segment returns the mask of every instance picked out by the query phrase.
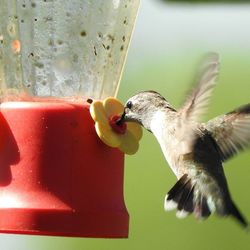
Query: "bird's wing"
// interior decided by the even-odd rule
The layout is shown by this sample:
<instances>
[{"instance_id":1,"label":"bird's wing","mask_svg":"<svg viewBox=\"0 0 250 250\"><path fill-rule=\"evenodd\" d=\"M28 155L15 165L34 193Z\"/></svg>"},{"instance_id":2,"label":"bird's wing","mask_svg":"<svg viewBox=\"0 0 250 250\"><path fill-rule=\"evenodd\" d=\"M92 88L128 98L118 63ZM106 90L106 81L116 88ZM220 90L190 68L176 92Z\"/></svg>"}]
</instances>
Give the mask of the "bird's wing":
<instances>
[{"instance_id":1,"label":"bird's wing","mask_svg":"<svg viewBox=\"0 0 250 250\"><path fill-rule=\"evenodd\" d=\"M214 53L209 53L205 58L203 62L199 73L197 78L195 87L184 103L179 112L183 120L199 121L201 117L205 112L208 105L209 99L212 93L213 88L215 85L219 70L219 58L218 54Z\"/></svg>"},{"instance_id":2,"label":"bird's wing","mask_svg":"<svg viewBox=\"0 0 250 250\"><path fill-rule=\"evenodd\" d=\"M250 145L250 103L224 115L219 116L209 121L205 124L205 128L209 131L217 143L219 147L220 152L222 160L225 161L231 157L239 151Z\"/></svg>"}]
</instances>

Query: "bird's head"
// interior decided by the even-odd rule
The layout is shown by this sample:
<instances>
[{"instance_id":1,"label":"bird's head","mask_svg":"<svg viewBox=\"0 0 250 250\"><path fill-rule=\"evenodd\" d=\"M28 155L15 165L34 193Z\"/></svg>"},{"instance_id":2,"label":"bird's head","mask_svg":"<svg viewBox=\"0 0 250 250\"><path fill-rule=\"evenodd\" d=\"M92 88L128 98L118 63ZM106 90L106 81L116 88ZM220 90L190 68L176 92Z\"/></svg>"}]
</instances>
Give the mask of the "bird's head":
<instances>
[{"instance_id":1,"label":"bird's head","mask_svg":"<svg viewBox=\"0 0 250 250\"><path fill-rule=\"evenodd\" d=\"M124 112L119 122L124 121L130 121L139 123L147 129L150 130L150 126L151 120L154 114L161 109L162 109L166 110L167 108L172 110L173 112L174 110L166 100L165 98L158 93L154 91L144 91L140 92L128 99L126 103L124 108Z\"/></svg>"}]
</instances>

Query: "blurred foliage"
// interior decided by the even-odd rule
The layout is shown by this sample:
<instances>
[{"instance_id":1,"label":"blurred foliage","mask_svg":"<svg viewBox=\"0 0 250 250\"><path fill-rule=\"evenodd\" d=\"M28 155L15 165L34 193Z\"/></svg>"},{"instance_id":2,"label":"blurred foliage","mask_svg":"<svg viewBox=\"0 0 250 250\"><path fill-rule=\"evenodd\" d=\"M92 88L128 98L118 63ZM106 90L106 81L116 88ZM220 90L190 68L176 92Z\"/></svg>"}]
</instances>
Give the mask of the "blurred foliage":
<instances>
[{"instance_id":1,"label":"blurred foliage","mask_svg":"<svg viewBox=\"0 0 250 250\"><path fill-rule=\"evenodd\" d=\"M166 2L184 3L186 2L187 3L250 3L250 0L160 0Z\"/></svg>"}]
</instances>

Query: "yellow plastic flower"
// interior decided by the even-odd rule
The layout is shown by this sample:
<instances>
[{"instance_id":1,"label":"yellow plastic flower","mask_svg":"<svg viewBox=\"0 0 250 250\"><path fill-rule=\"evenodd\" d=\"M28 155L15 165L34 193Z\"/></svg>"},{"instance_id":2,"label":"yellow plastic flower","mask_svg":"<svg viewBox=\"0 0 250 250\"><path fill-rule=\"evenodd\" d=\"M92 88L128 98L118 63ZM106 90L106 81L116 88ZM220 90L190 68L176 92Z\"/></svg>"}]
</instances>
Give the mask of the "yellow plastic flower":
<instances>
[{"instance_id":1,"label":"yellow plastic flower","mask_svg":"<svg viewBox=\"0 0 250 250\"><path fill-rule=\"evenodd\" d=\"M131 122L123 122L118 125L116 122L122 114L124 110L123 104L116 99L111 97L109 97L102 101L93 101L90 107L90 113L92 117L95 122L95 128L98 135L102 141L106 144L111 147L116 147L125 153L131 155L136 153L139 147L139 141L142 136L142 130L141 126L135 123Z\"/></svg>"}]
</instances>

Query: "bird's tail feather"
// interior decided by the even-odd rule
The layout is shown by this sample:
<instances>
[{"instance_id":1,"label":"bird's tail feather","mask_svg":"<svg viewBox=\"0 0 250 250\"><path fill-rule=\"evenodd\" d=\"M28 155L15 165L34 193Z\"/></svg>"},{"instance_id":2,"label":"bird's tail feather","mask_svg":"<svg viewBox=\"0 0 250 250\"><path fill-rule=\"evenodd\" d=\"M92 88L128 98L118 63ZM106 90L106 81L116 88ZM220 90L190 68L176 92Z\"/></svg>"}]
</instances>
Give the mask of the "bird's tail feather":
<instances>
[{"instance_id":1,"label":"bird's tail feather","mask_svg":"<svg viewBox=\"0 0 250 250\"><path fill-rule=\"evenodd\" d=\"M196 218L200 219L204 219L208 217L211 213L216 212L216 205L211 205L211 202L208 202L208 199L199 192L198 191L195 185L190 178L189 179L187 173L181 177L168 193L165 198L164 207L166 211L171 211L169 210L178 209L176 214L178 218L183 218L192 213L194 214ZM237 219L241 225L247 228L248 224L235 205L232 201L228 202L228 208L222 213L217 213L223 216L231 215Z\"/></svg>"},{"instance_id":2,"label":"bird's tail feather","mask_svg":"<svg viewBox=\"0 0 250 250\"><path fill-rule=\"evenodd\" d=\"M240 212L232 200L229 208L229 212L233 217L237 219L237 220L243 227L248 228L249 228L249 224L248 223L244 217Z\"/></svg>"},{"instance_id":3,"label":"bird's tail feather","mask_svg":"<svg viewBox=\"0 0 250 250\"><path fill-rule=\"evenodd\" d=\"M198 202L194 202L195 198L194 200L195 193L194 195L195 186L192 182L190 178L188 178L187 174L186 174L182 176L168 193L166 196L165 200L164 207L166 211L177 209L177 214L176 212L177 217L182 218L187 216L188 214L193 213L198 217L200 218L204 218L208 217L211 213L209 209L205 198L201 197Z\"/></svg>"}]
</instances>

